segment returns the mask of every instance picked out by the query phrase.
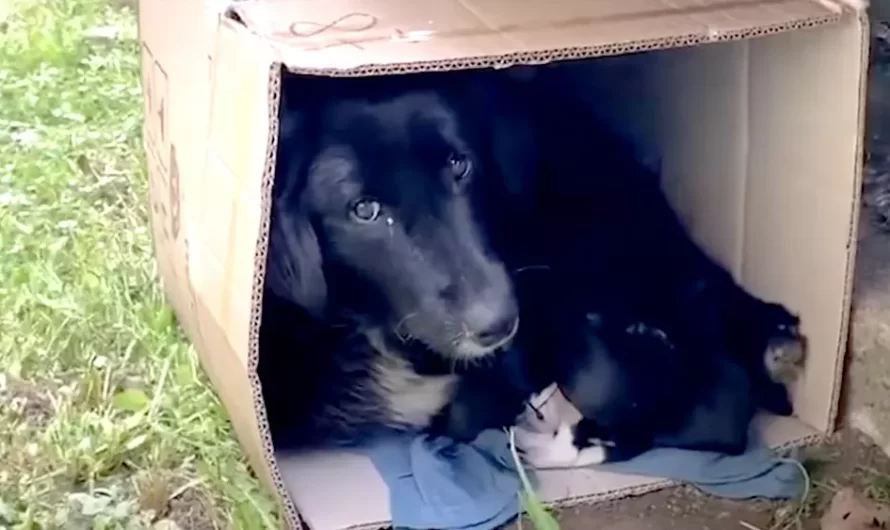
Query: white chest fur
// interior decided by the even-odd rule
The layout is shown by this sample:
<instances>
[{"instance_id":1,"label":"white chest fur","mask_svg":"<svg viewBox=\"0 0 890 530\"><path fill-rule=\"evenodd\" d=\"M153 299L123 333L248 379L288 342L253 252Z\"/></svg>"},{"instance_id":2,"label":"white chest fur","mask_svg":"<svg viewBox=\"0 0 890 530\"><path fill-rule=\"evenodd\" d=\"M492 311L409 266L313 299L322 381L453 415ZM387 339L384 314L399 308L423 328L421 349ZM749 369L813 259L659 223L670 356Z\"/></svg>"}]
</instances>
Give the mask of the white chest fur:
<instances>
[{"instance_id":1,"label":"white chest fur","mask_svg":"<svg viewBox=\"0 0 890 530\"><path fill-rule=\"evenodd\" d=\"M429 376L418 374L409 362L395 352L390 351L382 340L371 340L379 355L372 369L377 392L387 408L391 419L398 422L422 428L427 426L432 418L438 412L452 399L457 379L456 375Z\"/></svg>"}]
</instances>

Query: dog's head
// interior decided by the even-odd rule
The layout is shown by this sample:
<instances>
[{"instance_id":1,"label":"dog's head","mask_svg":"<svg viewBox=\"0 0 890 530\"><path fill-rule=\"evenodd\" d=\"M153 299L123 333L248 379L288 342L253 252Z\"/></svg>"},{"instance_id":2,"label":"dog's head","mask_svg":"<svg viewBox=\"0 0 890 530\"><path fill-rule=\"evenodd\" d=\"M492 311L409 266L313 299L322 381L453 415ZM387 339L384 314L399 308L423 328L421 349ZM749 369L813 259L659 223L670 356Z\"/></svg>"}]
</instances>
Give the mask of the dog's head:
<instances>
[{"instance_id":1,"label":"dog's head","mask_svg":"<svg viewBox=\"0 0 890 530\"><path fill-rule=\"evenodd\" d=\"M276 187L271 246L288 249L289 259L271 260L271 277L287 278L289 285L279 285L298 303L317 315L335 304L385 325L397 335L413 338L445 356L466 359L485 355L509 343L518 328L518 309L506 269L491 250L480 208L490 180L500 180L513 162L495 155L499 145L490 126L467 110L462 101L433 91L409 91L390 96L378 94L371 99L339 99L305 109L297 154L293 156L288 174L279 177Z\"/></svg>"}]
</instances>

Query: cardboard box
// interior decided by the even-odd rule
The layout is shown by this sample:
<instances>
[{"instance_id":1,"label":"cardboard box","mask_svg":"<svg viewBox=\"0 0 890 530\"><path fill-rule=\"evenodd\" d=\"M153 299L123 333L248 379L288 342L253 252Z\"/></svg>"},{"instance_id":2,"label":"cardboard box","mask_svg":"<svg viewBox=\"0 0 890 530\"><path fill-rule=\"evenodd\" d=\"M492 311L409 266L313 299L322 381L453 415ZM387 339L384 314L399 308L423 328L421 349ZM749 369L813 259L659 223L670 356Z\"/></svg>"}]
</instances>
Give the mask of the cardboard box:
<instances>
[{"instance_id":1,"label":"cardboard box","mask_svg":"<svg viewBox=\"0 0 890 530\"><path fill-rule=\"evenodd\" d=\"M421 71L534 64L661 49L665 51L592 61L574 71L579 90L589 90L620 125L659 148L666 192L698 240L756 294L785 303L800 314L811 347L805 375L793 391L799 419L762 420L769 441L776 446L810 443L834 428L846 339L859 191L864 84L867 49L867 18L829 0L632 0L621 2L586 0L443 0L416 2L402 0L240 1L221 8L202 0L141 0L140 15L152 224L160 273L173 306L230 413L238 435L256 471L281 497L289 522L295 529L305 522L317 530L384 527L389 519L386 488L368 460L337 453L273 455L255 369L276 143L282 68L301 74L333 76L392 75ZM562 505L616 498L665 486L666 481L585 470L541 473L543 498ZM612 78L626 82L586 82Z\"/></svg>"}]
</instances>

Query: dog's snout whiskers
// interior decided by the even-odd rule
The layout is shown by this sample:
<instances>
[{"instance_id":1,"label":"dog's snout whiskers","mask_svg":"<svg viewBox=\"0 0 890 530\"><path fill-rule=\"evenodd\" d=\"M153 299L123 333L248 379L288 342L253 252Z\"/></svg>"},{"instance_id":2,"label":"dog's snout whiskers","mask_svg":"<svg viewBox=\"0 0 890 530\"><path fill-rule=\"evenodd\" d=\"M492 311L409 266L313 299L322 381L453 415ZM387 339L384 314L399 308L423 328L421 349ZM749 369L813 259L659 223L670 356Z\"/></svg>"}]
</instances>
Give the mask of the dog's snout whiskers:
<instances>
[{"instance_id":1,"label":"dog's snout whiskers","mask_svg":"<svg viewBox=\"0 0 890 530\"><path fill-rule=\"evenodd\" d=\"M404 344L414 339L414 337L406 327L408 321L412 318L416 317L418 313L417 312L413 312L406 315L396 323L393 330L398 339ZM405 328L404 333L402 330L403 326Z\"/></svg>"},{"instance_id":2,"label":"dog's snout whiskers","mask_svg":"<svg viewBox=\"0 0 890 530\"><path fill-rule=\"evenodd\" d=\"M551 267L548 265L527 265L513 270L513 272L517 274L530 271L543 271L550 270Z\"/></svg>"}]
</instances>

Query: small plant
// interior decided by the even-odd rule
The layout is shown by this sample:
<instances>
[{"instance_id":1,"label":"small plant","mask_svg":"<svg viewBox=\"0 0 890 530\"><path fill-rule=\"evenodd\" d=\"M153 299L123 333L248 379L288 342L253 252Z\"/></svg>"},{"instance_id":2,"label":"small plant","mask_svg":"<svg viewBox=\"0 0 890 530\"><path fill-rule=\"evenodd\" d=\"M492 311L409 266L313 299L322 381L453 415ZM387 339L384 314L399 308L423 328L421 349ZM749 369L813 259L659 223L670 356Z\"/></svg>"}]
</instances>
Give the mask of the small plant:
<instances>
[{"instance_id":1,"label":"small plant","mask_svg":"<svg viewBox=\"0 0 890 530\"><path fill-rule=\"evenodd\" d=\"M56 521L62 528L74 530L101 530L123 528L135 530L150 528L150 522L145 518L139 517L137 504L132 500L128 500L114 490L104 490L98 489L91 493L72 493L68 495L68 504L57 512Z\"/></svg>"},{"instance_id":2,"label":"small plant","mask_svg":"<svg viewBox=\"0 0 890 530\"><path fill-rule=\"evenodd\" d=\"M520 459L515 442L515 430L511 427L508 432L510 448L514 463L522 485L522 490L519 494L520 498L520 505L522 509L528 516L536 530L559 530L560 526L557 520L544 505L537 495Z\"/></svg>"}]
</instances>

